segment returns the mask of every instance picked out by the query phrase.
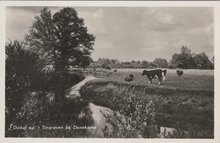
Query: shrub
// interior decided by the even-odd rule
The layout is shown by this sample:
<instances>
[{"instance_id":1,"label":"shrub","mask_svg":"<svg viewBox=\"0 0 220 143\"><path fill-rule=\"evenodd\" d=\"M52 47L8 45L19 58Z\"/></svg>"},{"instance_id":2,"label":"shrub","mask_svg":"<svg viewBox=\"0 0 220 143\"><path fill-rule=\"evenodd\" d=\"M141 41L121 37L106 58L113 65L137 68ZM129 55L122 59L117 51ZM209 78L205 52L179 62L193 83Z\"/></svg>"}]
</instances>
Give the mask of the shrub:
<instances>
[{"instance_id":1,"label":"shrub","mask_svg":"<svg viewBox=\"0 0 220 143\"><path fill-rule=\"evenodd\" d=\"M37 55L25 49L25 46L21 43L17 41L13 41L15 42L10 42L6 44L5 49L6 47L6 107L8 111L6 114L6 118L9 117L8 119L13 119L13 116L20 110L24 96L27 92L34 89L34 88L38 88L37 85L41 85L42 81L41 71L41 67L40 60Z\"/></svg>"}]
</instances>

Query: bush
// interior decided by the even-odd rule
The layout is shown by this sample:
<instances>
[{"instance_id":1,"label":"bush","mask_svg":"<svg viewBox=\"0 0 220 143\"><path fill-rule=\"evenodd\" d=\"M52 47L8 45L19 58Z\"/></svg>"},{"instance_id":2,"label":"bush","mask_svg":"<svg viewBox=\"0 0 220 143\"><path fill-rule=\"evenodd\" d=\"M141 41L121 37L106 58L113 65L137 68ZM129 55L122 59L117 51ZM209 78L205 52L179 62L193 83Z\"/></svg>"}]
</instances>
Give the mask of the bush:
<instances>
[{"instance_id":1,"label":"bush","mask_svg":"<svg viewBox=\"0 0 220 143\"><path fill-rule=\"evenodd\" d=\"M10 125L11 123L16 122L17 118L17 115L22 108L22 105L23 107L25 101L24 101L27 96L29 96L31 91L42 90L44 89L44 86L46 82L47 78L41 70L42 70L43 66L43 61L41 61L37 54L34 53L28 50L27 49L22 43L17 41L13 41L6 44L5 48L6 52L6 92L5 96L6 108L6 130Z\"/></svg>"},{"instance_id":2,"label":"bush","mask_svg":"<svg viewBox=\"0 0 220 143\"><path fill-rule=\"evenodd\" d=\"M17 41L7 43L5 47L6 49L6 109L7 107L6 118L9 119L13 119L14 115L20 110L24 96L26 93L32 89L36 88L36 85L42 85L39 83L42 83L40 69L41 71L41 65L39 61L40 61L37 55L25 49L25 46L21 43ZM6 122L8 121L7 119Z\"/></svg>"}]
</instances>

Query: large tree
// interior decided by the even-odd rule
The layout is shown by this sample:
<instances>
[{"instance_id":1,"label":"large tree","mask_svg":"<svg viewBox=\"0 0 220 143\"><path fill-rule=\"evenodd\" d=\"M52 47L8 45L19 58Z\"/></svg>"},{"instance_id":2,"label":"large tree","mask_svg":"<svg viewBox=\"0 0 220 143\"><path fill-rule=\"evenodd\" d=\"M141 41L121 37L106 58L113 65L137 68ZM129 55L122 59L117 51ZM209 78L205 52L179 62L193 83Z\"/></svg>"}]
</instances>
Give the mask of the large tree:
<instances>
[{"instance_id":1,"label":"large tree","mask_svg":"<svg viewBox=\"0 0 220 143\"><path fill-rule=\"evenodd\" d=\"M55 71L61 73L65 73L69 66L76 66L80 64L82 58L89 57L92 51L95 38L94 36L88 33L87 27L85 27L83 19L78 17L77 12L72 8L64 8L52 15L50 10L47 8L43 8L40 12L40 14L36 17L34 22L30 30L30 32L26 39L29 45L30 44L36 51L42 55L42 58L47 58L48 64L54 65Z\"/></svg>"},{"instance_id":2,"label":"large tree","mask_svg":"<svg viewBox=\"0 0 220 143\"><path fill-rule=\"evenodd\" d=\"M63 83L67 73L68 67L73 66L80 66L82 63L81 59L85 59L85 57L89 57L93 49L94 42L95 38L92 34L89 34L87 28L84 24L84 20L81 18L79 18L75 9L67 7L68 8L64 8L52 15L51 11L47 8L43 8L40 12L38 16L36 16L28 35L26 37L27 44L32 47L34 52L35 51L42 56L40 57L47 61L46 65L53 65L57 77L57 83L58 85ZM64 99L64 95L65 87L60 85L60 88L56 88L55 95L56 93L56 102L60 102Z\"/></svg>"}]
</instances>

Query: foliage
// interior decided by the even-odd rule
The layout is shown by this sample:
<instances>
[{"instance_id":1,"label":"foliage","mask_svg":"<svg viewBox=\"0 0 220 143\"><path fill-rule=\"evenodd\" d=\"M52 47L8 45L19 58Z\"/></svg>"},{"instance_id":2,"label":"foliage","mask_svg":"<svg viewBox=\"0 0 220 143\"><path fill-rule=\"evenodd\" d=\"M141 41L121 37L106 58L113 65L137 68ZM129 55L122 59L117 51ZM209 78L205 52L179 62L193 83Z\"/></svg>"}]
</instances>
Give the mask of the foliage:
<instances>
[{"instance_id":1,"label":"foliage","mask_svg":"<svg viewBox=\"0 0 220 143\"><path fill-rule=\"evenodd\" d=\"M194 63L194 67L198 69L213 69L214 68L212 63L209 59L207 55L204 53L200 53L202 54L198 54L193 57Z\"/></svg>"},{"instance_id":2,"label":"foliage","mask_svg":"<svg viewBox=\"0 0 220 143\"><path fill-rule=\"evenodd\" d=\"M68 68L71 67L80 66L84 68L92 61L89 57L92 51L95 38L92 34L89 34L87 29L84 24L84 20L81 18L79 18L75 9L66 7L68 8L64 8L52 15L50 10L48 8L44 8L41 10L39 15L35 17L35 21L34 21L29 33L26 37L26 42L36 53L41 55L41 58L45 59L48 65L53 65L58 80L58 84L62 83L62 80L66 78L68 72ZM61 102L64 98L65 87L61 86L55 90L56 98L56 102Z\"/></svg>"},{"instance_id":3,"label":"foliage","mask_svg":"<svg viewBox=\"0 0 220 143\"><path fill-rule=\"evenodd\" d=\"M79 66L83 68L85 70L86 67L93 61L91 57L86 56L82 56L80 59Z\"/></svg>"},{"instance_id":4,"label":"foliage","mask_svg":"<svg viewBox=\"0 0 220 143\"><path fill-rule=\"evenodd\" d=\"M65 94L71 86L79 82L85 78L82 73L68 72L70 66L80 66L84 68L93 60L89 57L93 49L93 45L95 39L93 35L89 34L87 29L84 25L84 20L78 17L76 11L71 8L64 8L52 15L50 10L43 8L35 19L24 44L16 41L6 44L6 134L10 136L8 133L8 128L14 123L18 123L26 126L28 123L33 124L45 121L48 118L45 116L47 100L46 100L48 93L52 94L56 104L48 106L51 110L51 114L57 115L62 108L60 105L65 104ZM12 132L16 136L20 136L21 132L16 135ZM33 97L33 93L36 93Z\"/></svg>"},{"instance_id":5,"label":"foliage","mask_svg":"<svg viewBox=\"0 0 220 143\"><path fill-rule=\"evenodd\" d=\"M192 54L190 50L185 46L184 45L181 49L181 53L179 54L175 53L172 57L171 61L171 65L168 67L173 67L187 69L191 68L192 69L213 69L213 65L211 61L209 59L205 53L197 54Z\"/></svg>"},{"instance_id":6,"label":"foliage","mask_svg":"<svg viewBox=\"0 0 220 143\"><path fill-rule=\"evenodd\" d=\"M64 107L63 106L65 112L60 112L59 116L55 117L52 111L57 109L50 105L51 100L50 97L51 93L49 92L28 92L27 95L24 100L23 105L20 111L16 114L15 118L16 120L15 121L11 123L9 127L6 127L6 137L79 137L88 136L87 131L85 130L76 130L73 132L70 130L66 130L65 127L68 126L79 125L77 126L88 125L86 124L85 124L84 120L80 120L76 117L80 111L79 109L85 108L86 107L86 103L82 102L78 103L77 101L77 105L72 100L71 103L73 104L66 103ZM64 129L62 130L53 130L43 129L42 126L55 127L64 127ZM31 127L34 129L16 130L13 129L13 125L26 127ZM66 107L67 105L68 109ZM88 118L91 119L91 117ZM56 119L59 118L59 120ZM76 112L77 109L78 111Z\"/></svg>"},{"instance_id":7,"label":"foliage","mask_svg":"<svg viewBox=\"0 0 220 143\"><path fill-rule=\"evenodd\" d=\"M211 62L208 57L205 53L197 54L191 53L191 50L185 46L182 46L181 51L182 52L178 54L178 53L173 54L172 57L171 61L168 63L166 59L160 58L155 58L153 62L145 61L147 60L140 61L136 61L132 60L132 61L121 62L115 59L101 58L91 64L90 67L102 67L102 65L107 65L113 68L168 68L175 69L173 68L192 69L213 69L214 67L214 57L213 57Z\"/></svg>"},{"instance_id":8,"label":"foliage","mask_svg":"<svg viewBox=\"0 0 220 143\"><path fill-rule=\"evenodd\" d=\"M90 67L103 67L103 65L108 65L109 67L116 68L154 68L158 66L153 62L149 62L145 60L141 61L136 61L132 60L132 61L121 62L117 60L113 59L103 58L101 58L97 60L90 64Z\"/></svg>"},{"instance_id":9,"label":"foliage","mask_svg":"<svg viewBox=\"0 0 220 143\"><path fill-rule=\"evenodd\" d=\"M5 49L6 47L6 98L6 132L7 136L18 136L22 134L19 132L11 132L7 130L11 124L19 124L26 125L30 123L42 122L49 117L48 114L56 113L52 111L54 110L49 111L47 110L53 106L47 104L47 97L48 93L61 93L61 90L70 88L72 85L76 84L85 78L82 73L77 73L75 72L69 73L62 77L58 74L54 72L49 72L45 69L45 65L44 60L40 59L38 55L32 52L23 44L17 41L13 41L6 44ZM53 107L53 109L58 109ZM59 103L62 101L58 101Z\"/></svg>"},{"instance_id":10,"label":"foliage","mask_svg":"<svg viewBox=\"0 0 220 143\"><path fill-rule=\"evenodd\" d=\"M188 69L192 67L193 58L191 52L187 47L183 46L182 45L181 52L180 54L174 54L172 57L171 63L174 65L176 65L176 67L181 68L183 68Z\"/></svg>"},{"instance_id":11,"label":"foliage","mask_svg":"<svg viewBox=\"0 0 220 143\"><path fill-rule=\"evenodd\" d=\"M6 44L5 49L6 47L6 107L8 111L6 113L6 118L9 119L13 119L14 115L19 111L22 105L23 100L26 93L32 90L39 90L43 88L43 87L38 85L43 85L43 81L42 74L41 70L42 70L43 63L36 54L31 52L27 50L23 44L17 41L13 41ZM6 120L7 122L10 120Z\"/></svg>"},{"instance_id":12,"label":"foliage","mask_svg":"<svg viewBox=\"0 0 220 143\"><path fill-rule=\"evenodd\" d=\"M97 81L88 83L81 89L81 94L84 100L93 102L98 105L107 107L121 114L126 119L120 119L119 121L113 118L113 125L117 126L117 134L114 134L110 137L134 137L136 138L138 134L142 137L157 137L157 134L161 131L157 131L156 127L162 127L175 128L177 132L176 134L167 136L168 137L180 138L184 137L197 138L213 138L214 120L214 106L213 97L214 93L209 91L206 92L198 90L183 90L179 89L167 88L160 87L160 88L146 86L127 84L122 82L104 81ZM155 130L156 134L151 131Z\"/></svg>"},{"instance_id":13,"label":"foliage","mask_svg":"<svg viewBox=\"0 0 220 143\"><path fill-rule=\"evenodd\" d=\"M149 62L148 62L144 60L144 61L141 62L141 68L147 68L149 66Z\"/></svg>"},{"instance_id":14,"label":"foliage","mask_svg":"<svg viewBox=\"0 0 220 143\"><path fill-rule=\"evenodd\" d=\"M153 62L157 67L162 68L167 68L168 64L167 60L165 59L160 58L156 58Z\"/></svg>"},{"instance_id":15,"label":"foliage","mask_svg":"<svg viewBox=\"0 0 220 143\"><path fill-rule=\"evenodd\" d=\"M44 8L40 11L40 15L36 17L34 22L31 28L30 33L26 38L29 45L35 49L39 53L41 53L42 57L46 58L49 64L53 64L55 67L55 71L61 73L65 72L69 66L74 66L79 65L82 57L88 57L93 49L93 45L95 39L93 35L89 34L87 29L84 25L84 20L78 17L77 12L72 8L64 8L52 15L50 10Z\"/></svg>"}]
</instances>

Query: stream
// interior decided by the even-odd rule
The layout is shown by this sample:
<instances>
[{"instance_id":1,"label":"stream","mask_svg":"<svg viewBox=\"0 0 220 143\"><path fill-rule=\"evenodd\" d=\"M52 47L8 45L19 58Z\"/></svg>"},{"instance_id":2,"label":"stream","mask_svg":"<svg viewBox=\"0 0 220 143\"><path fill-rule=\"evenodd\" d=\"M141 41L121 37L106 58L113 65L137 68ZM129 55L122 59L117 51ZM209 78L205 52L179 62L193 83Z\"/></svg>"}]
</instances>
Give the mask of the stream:
<instances>
[{"instance_id":1,"label":"stream","mask_svg":"<svg viewBox=\"0 0 220 143\"><path fill-rule=\"evenodd\" d=\"M111 109L104 107L96 105L93 103L89 103L87 107L85 107L91 111L91 116L94 123L93 126L97 127L96 128L96 136L103 137L104 137L104 135L103 131L106 127L107 124L108 126L107 120L106 122L106 117L109 116L113 116L113 111ZM65 96L70 99L79 98L81 97L80 92L81 87L83 86L89 81L99 79L91 75L89 75L85 77L85 79L70 88L70 91L68 95ZM84 110L82 110L78 116L79 118L83 118L86 114Z\"/></svg>"},{"instance_id":2,"label":"stream","mask_svg":"<svg viewBox=\"0 0 220 143\"><path fill-rule=\"evenodd\" d=\"M81 97L80 92L79 92L82 86L83 86L89 81L94 80L99 78L97 78L92 75L88 75L90 76L86 76L84 80L83 80L77 84L71 87L70 92L66 97L69 98L74 99L72 98Z\"/></svg>"}]
</instances>

